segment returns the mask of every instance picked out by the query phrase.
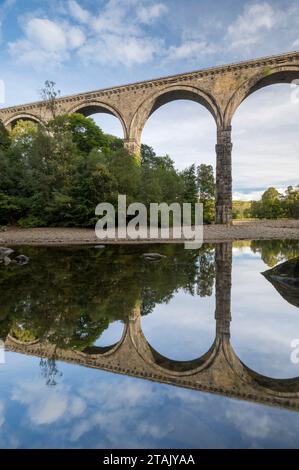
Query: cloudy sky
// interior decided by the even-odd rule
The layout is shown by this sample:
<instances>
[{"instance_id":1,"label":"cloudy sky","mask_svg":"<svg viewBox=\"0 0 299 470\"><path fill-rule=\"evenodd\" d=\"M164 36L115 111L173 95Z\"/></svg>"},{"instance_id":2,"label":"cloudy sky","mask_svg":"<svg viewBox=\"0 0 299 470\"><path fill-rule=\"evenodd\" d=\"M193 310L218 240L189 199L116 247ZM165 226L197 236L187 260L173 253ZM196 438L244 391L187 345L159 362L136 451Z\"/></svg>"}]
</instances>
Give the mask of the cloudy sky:
<instances>
[{"instance_id":1,"label":"cloudy sky","mask_svg":"<svg viewBox=\"0 0 299 470\"><path fill-rule=\"evenodd\" d=\"M39 99L39 91L46 79L54 80L63 94L92 90L247 59L299 49L299 5L297 0L246 1L230 0L216 0L212 3L204 0L55 0L48 2L39 0L0 0L0 46L1 72L0 77L6 84L6 100L3 106ZM243 103L235 116L233 124L234 156L234 195L246 199L258 197L265 188L271 185L283 189L289 185L299 184L299 146L298 141L299 99L291 99L295 92L288 85L276 85L255 93ZM194 102L180 101L161 107L151 118L144 129L142 141L154 147L158 154L170 154L179 169L193 163L215 163L215 124L206 110ZM105 131L121 135L121 126L114 117L102 115L94 117Z\"/></svg>"}]
</instances>

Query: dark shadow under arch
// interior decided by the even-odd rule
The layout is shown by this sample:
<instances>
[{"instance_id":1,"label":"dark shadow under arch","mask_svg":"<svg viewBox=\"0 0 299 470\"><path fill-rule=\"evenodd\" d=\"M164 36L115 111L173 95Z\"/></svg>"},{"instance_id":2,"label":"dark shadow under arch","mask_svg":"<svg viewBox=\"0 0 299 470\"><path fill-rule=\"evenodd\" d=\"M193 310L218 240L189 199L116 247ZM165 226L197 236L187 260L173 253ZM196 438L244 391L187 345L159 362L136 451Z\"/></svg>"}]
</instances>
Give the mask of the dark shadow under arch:
<instances>
[{"instance_id":1,"label":"dark shadow under arch","mask_svg":"<svg viewBox=\"0 0 299 470\"><path fill-rule=\"evenodd\" d=\"M148 116L148 118L157 110L161 107L171 102L176 101L180 101L184 100L191 101L195 102L201 105L209 111L217 122L217 116L215 110L203 95L197 93L191 89L190 90L184 89L178 89L176 90L170 90L163 93L157 97L154 101Z\"/></svg>"},{"instance_id":2,"label":"dark shadow under arch","mask_svg":"<svg viewBox=\"0 0 299 470\"><path fill-rule=\"evenodd\" d=\"M108 346L92 346L85 348L82 352L83 354L88 355L95 356L106 355L114 353L123 343L128 333L128 324L125 324L123 330L120 340L113 344Z\"/></svg>"},{"instance_id":3,"label":"dark shadow under arch","mask_svg":"<svg viewBox=\"0 0 299 470\"><path fill-rule=\"evenodd\" d=\"M217 344L216 340L212 345L209 350L200 357L193 360L187 361L179 361L167 358L161 354L157 351L148 343L148 346L151 352L155 362L155 364L162 368L166 371L177 372L177 373L194 372L201 368L208 363L210 359L214 354L216 349Z\"/></svg>"},{"instance_id":4,"label":"dark shadow under arch","mask_svg":"<svg viewBox=\"0 0 299 470\"><path fill-rule=\"evenodd\" d=\"M290 84L295 80L299 80L299 65L291 64L286 66L271 68L265 68L264 72L252 77L236 90L229 102L226 108L224 116L224 122L226 126L230 126L236 112L239 107L250 95L263 88L277 84Z\"/></svg>"},{"instance_id":5,"label":"dark shadow under arch","mask_svg":"<svg viewBox=\"0 0 299 470\"><path fill-rule=\"evenodd\" d=\"M71 109L67 114L74 114L76 113L81 114L86 117L89 117L95 114L107 114L113 116L118 119L122 127L123 131L123 138L126 139L127 137L127 127L123 118L121 114L115 109L111 106L103 103L93 102L88 102L86 103L82 103Z\"/></svg>"},{"instance_id":6,"label":"dark shadow under arch","mask_svg":"<svg viewBox=\"0 0 299 470\"><path fill-rule=\"evenodd\" d=\"M32 122L38 125L42 125L43 124L41 119L40 119L36 116L30 114L24 113L25 114L20 114L12 117L3 123L5 127L10 126L12 127L10 128L14 128L19 121L27 121Z\"/></svg>"}]
</instances>

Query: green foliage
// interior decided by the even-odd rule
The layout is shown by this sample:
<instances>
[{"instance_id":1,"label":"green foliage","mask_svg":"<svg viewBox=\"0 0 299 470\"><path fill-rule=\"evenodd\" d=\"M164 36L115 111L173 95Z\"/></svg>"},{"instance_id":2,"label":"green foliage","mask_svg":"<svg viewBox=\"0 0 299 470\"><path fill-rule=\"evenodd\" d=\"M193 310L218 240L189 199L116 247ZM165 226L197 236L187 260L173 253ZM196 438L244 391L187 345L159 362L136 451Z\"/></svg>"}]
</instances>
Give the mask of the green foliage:
<instances>
[{"instance_id":1,"label":"green foliage","mask_svg":"<svg viewBox=\"0 0 299 470\"><path fill-rule=\"evenodd\" d=\"M110 136L105 135L102 131L92 119L86 117L81 114L73 114L71 115L65 115L57 117L49 124L49 127L54 130L55 134L69 132L75 145L76 145L78 150L88 155L94 148L100 149L98 150L109 152L109 144L113 142Z\"/></svg>"},{"instance_id":2,"label":"green foliage","mask_svg":"<svg viewBox=\"0 0 299 470\"><path fill-rule=\"evenodd\" d=\"M261 201L252 201L250 212L251 216L260 219L269 219L288 218L299 219L299 185L297 188L289 187L284 195L279 193L275 188L271 187L266 190L262 196Z\"/></svg>"},{"instance_id":3,"label":"green foliage","mask_svg":"<svg viewBox=\"0 0 299 470\"><path fill-rule=\"evenodd\" d=\"M203 188L206 221L210 222L214 216L214 184L212 168L203 165L199 171L201 178L199 180L195 164L180 172L175 169L174 163L168 155L160 157L156 155L152 148L142 144L141 151L141 165L137 163L135 157L130 155L124 147L122 140L110 135L104 134L94 121L80 114L55 116L47 125L37 125L29 121L19 121L9 135L2 129L6 142L0 154L0 224L12 224L17 223L22 227L30 228L38 226L93 227L97 220L94 212L97 205L102 202L109 202L117 206L119 193L127 196L127 203L142 202L148 207L150 203L198 202L199 186ZM48 83L43 97L54 107L57 94L53 88L54 84Z\"/></svg>"},{"instance_id":4,"label":"green foliage","mask_svg":"<svg viewBox=\"0 0 299 470\"><path fill-rule=\"evenodd\" d=\"M8 149L11 143L11 140L8 132L1 121L0 122L0 151L4 151Z\"/></svg>"},{"instance_id":5,"label":"green foliage","mask_svg":"<svg viewBox=\"0 0 299 470\"><path fill-rule=\"evenodd\" d=\"M250 218L251 216L251 202L249 201L244 201L234 200L233 203L233 219L239 219Z\"/></svg>"},{"instance_id":6,"label":"green foliage","mask_svg":"<svg viewBox=\"0 0 299 470\"><path fill-rule=\"evenodd\" d=\"M282 262L289 259L295 258L299 256L299 251L298 242L295 240L271 240L269 241L262 240L258 241L251 241L251 250L255 253L260 253L262 259L269 267L273 267Z\"/></svg>"},{"instance_id":7,"label":"green foliage","mask_svg":"<svg viewBox=\"0 0 299 470\"><path fill-rule=\"evenodd\" d=\"M198 186L200 193L200 201L203 205L203 213L204 223L210 224L214 222L215 218L215 192L216 188L213 167L210 165L201 164L198 168L197 176L198 180Z\"/></svg>"}]
</instances>

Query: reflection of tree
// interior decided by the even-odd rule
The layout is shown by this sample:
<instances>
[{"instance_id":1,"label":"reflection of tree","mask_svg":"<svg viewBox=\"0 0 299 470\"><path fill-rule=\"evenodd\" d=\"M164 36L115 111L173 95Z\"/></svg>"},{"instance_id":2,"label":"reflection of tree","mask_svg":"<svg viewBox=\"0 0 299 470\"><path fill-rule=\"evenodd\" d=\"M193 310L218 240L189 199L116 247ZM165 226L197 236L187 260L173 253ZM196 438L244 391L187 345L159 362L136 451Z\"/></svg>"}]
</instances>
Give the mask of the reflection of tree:
<instances>
[{"instance_id":1,"label":"reflection of tree","mask_svg":"<svg viewBox=\"0 0 299 470\"><path fill-rule=\"evenodd\" d=\"M57 384L57 378L62 377L62 373L57 368L55 359L45 359L41 358L40 362L40 366L41 372L42 377L46 379L46 385L49 386L56 386Z\"/></svg>"},{"instance_id":2,"label":"reflection of tree","mask_svg":"<svg viewBox=\"0 0 299 470\"><path fill-rule=\"evenodd\" d=\"M24 343L28 343L36 340L37 338L33 330L28 330L25 325L19 324L14 324L10 330L10 335L20 341Z\"/></svg>"},{"instance_id":3,"label":"reflection of tree","mask_svg":"<svg viewBox=\"0 0 299 470\"><path fill-rule=\"evenodd\" d=\"M273 267L280 262L299 256L299 246L298 241L294 240L273 240L269 241L262 240L260 241L251 241L251 250L255 253L260 253L262 259L269 267Z\"/></svg>"},{"instance_id":4,"label":"reflection of tree","mask_svg":"<svg viewBox=\"0 0 299 470\"><path fill-rule=\"evenodd\" d=\"M214 281L213 250L209 246L198 251L184 249L183 245L167 245L151 246L151 251L158 252L166 256L158 262L149 262L141 255L148 250L148 246L109 246L103 250L91 248L60 248L30 247L22 248L22 252L31 258L30 264L22 267L11 265L0 270L1 305L0 312L0 334L4 339L10 331L20 341L27 342L37 338L48 341L62 348L69 348L81 350L93 345L95 341L113 321L126 321L137 301L141 299L143 315L149 313L156 304L169 301L178 289L183 289L191 294L211 295Z\"/></svg>"},{"instance_id":5,"label":"reflection of tree","mask_svg":"<svg viewBox=\"0 0 299 470\"><path fill-rule=\"evenodd\" d=\"M209 248L200 256L199 261L199 273L197 287L197 293L200 297L204 297L211 296L213 292L214 283L215 277L215 271L214 256L213 249Z\"/></svg>"}]
</instances>

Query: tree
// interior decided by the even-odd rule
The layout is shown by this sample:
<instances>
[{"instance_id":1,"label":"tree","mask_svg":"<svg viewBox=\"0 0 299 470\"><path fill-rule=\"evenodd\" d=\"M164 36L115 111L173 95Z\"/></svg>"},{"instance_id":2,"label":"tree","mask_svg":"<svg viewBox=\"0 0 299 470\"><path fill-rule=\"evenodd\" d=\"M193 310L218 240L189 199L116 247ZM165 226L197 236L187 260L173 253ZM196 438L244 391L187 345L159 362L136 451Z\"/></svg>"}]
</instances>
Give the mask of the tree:
<instances>
[{"instance_id":1,"label":"tree","mask_svg":"<svg viewBox=\"0 0 299 470\"><path fill-rule=\"evenodd\" d=\"M25 147L30 146L36 134L38 129L38 125L34 122L29 120L19 120L13 128L10 134L11 139L11 143Z\"/></svg>"},{"instance_id":2,"label":"tree","mask_svg":"<svg viewBox=\"0 0 299 470\"><path fill-rule=\"evenodd\" d=\"M76 145L79 151L88 154L94 149L102 150L108 153L110 149L109 145L114 143L113 139L102 132L102 131L92 119L86 117L78 113L77 114L58 116L49 124L49 128L57 134L59 132L61 133L70 132L72 136L73 141Z\"/></svg>"},{"instance_id":3,"label":"tree","mask_svg":"<svg viewBox=\"0 0 299 470\"><path fill-rule=\"evenodd\" d=\"M183 198L184 202L188 202L194 204L198 202L199 200L199 188L198 181L196 173L196 168L194 164L188 168L184 170L181 172L181 176L183 180Z\"/></svg>"},{"instance_id":4,"label":"tree","mask_svg":"<svg viewBox=\"0 0 299 470\"><path fill-rule=\"evenodd\" d=\"M0 151L6 151L9 147L11 143L11 141L9 133L1 121L0 122Z\"/></svg>"},{"instance_id":5,"label":"tree","mask_svg":"<svg viewBox=\"0 0 299 470\"><path fill-rule=\"evenodd\" d=\"M282 203L283 209L286 217L290 218L299 219L299 184L298 186L294 188L291 185L287 190L285 196Z\"/></svg>"},{"instance_id":6,"label":"tree","mask_svg":"<svg viewBox=\"0 0 299 470\"><path fill-rule=\"evenodd\" d=\"M284 215L282 204L282 196L275 187L270 187L264 192L260 201L253 201L251 208L251 212L252 216L261 219L265 218L266 219L276 219Z\"/></svg>"},{"instance_id":7,"label":"tree","mask_svg":"<svg viewBox=\"0 0 299 470\"><path fill-rule=\"evenodd\" d=\"M41 91L41 97L44 103L46 108L50 113L52 117L52 119L55 119L57 114L57 99L60 95L60 90L56 90L56 83L52 81L47 80L44 85L44 87Z\"/></svg>"},{"instance_id":8,"label":"tree","mask_svg":"<svg viewBox=\"0 0 299 470\"><path fill-rule=\"evenodd\" d=\"M204 223L210 223L214 222L215 218L215 181L214 176L213 167L210 165L201 164L198 168L197 174L199 191L200 193L200 201L203 205L203 215Z\"/></svg>"}]
</instances>

